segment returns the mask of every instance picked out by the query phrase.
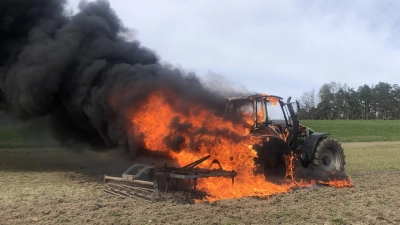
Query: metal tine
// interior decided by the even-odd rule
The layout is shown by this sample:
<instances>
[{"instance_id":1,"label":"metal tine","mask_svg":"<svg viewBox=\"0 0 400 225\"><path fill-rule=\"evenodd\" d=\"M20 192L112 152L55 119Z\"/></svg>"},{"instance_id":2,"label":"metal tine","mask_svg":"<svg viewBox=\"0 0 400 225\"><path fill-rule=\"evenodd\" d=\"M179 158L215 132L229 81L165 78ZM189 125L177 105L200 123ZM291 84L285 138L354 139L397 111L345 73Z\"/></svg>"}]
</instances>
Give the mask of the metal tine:
<instances>
[{"instance_id":1,"label":"metal tine","mask_svg":"<svg viewBox=\"0 0 400 225\"><path fill-rule=\"evenodd\" d=\"M130 191L140 191L144 192L153 193L154 191L154 189L142 187L134 187L126 185L119 185L113 184L115 187L120 188L124 188Z\"/></svg>"},{"instance_id":2,"label":"metal tine","mask_svg":"<svg viewBox=\"0 0 400 225\"><path fill-rule=\"evenodd\" d=\"M105 186L104 191L108 193L123 197L131 197L146 200L146 201L160 199L160 194L158 188L159 175L164 175L166 179L165 191L168 192L169 186L171 185L172 179L175 179L176 185L177 187L178 179L193 179L193 185L195 190L196 188L198 178L214 177L220 177L231 178L233 183L234 178L237 174L235 170L229 171L224 171L221 164L217 159L213 160L208 168L194 168L198 165L211 157L211 154L204 157L191 163L179 168L175 167L168 167L166 163L162 166L147 165L143 164L135 164L128 168L122 175L122 177L104 176L105 182L111 181L118 182L116 183L111 182L107 184L107 190ZM148 173L150 180L154 175L158 175L156 181L147 181L137 178L144 173ZM135 174L128 174L136 168L138 168L138 172ZM217 169L211 169L212 164L217 164L219 168ZM133 184L138 184L138 186L130 186ZM117 183L122 182L124 183Z\"/></svg>"},{"instance_id":3,"label":"metal tine","mask_svg":"<svg viewBox=\"0 0 400 225\"><path fill-rule=\"evenodd\" d=\"M142 190L150 192L154 192L154 189L153 188L139 187L141 186L136 187L123 184L120 184L110 183L109 186L113 186L119 188L123 188L131 190Z\"/></svg>"},{"instance_id":4,"label":"metal tine","mask_svg":"<svg viewBox=\"0 0 400 225\"><path fill-rule=\"evenodd\" d=\"M154 167L152 166L148 165L144 167L140 170L139 170L135 176L135 178L137 178L141 176L144 172L150 168Z\"/></svg>"},{"instance_id":5,"label":"metal tine","mask_svg":"<svg viewBox=\"0 0 400 225\"><path fill-rule=\"evenodd\" d=\"M123 187L136 190L139 189L149 191L154 192L154 185L153 188L139 187L141 186L136 187L123 184L114 184L116 183L112 184L110 182L110 185L113 185L119 187Z\"/></svg>"},{"instance_id":6,"label":"metal tine","mask_svg":"<svg viewBox=\"0 0 400 225\"><path fill-rule=\"evenodd\" d=\"M187 169L192 168L206 160L211 157L211 155L207 155L209 156L206 156L200 159L185 166L181 167L183 169Z\"/></svg>"},{"instance_id":7,"label":"metal tine","mask_svg":"<svg viewBox=\"0 0 400 225\"><path fill-rule=\"evenodd\" d=\"M211 168L213 164L217 164L218 165L220 170L223 170L221 163L218 161L220 160L214 159L210 164L208 168L210 169Z\"/></svg>"},{"instance_id":8,"label":"metal tine","mask_svg":"<svg viewBox=\"0 0 400 225\"><path fill-rule=\"evenodd\" d=\"M129 193L130 190L119 189L122 188L127 188L126 185L120 185L122 186L116 185L114 184L115 187L114 188L110 187L112 189L110 190L104 189L104 193L105 192L109 194L112 194L123 197L129 197L136 198L152 202L153 200L153 193L149 193L151 191L149 190L145 190L143 191L148 192L144 194L136 191L131 191L134 193ZM132 189L132 187L129 187L129 189ZM148 195L145 195L146 194Z\"/></svg>"},{"instance_id":9,"label":"metal tine","mask_svg":"<svg viewBox=\"0 0 400 225\"><path fill-rule=\"evenodd\" d=\"M122 197L128 197L126 196L113 191L108 190L104 190L105 193L112 195L116 195Z\"/></svg>"}]
</instances>

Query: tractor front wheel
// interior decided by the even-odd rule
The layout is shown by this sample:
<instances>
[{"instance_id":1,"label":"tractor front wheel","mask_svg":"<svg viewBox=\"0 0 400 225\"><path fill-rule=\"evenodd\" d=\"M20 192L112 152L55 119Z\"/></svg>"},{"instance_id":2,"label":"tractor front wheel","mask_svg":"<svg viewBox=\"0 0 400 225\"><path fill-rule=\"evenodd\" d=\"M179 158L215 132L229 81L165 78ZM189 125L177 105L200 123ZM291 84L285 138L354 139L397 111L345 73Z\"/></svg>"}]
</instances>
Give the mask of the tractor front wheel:
<instances>
[{"instance_id":1,"label":"tractor front wheel","mask_svg":"<svg viewBox=\"0 0 400 225\"><path fill-rule=\"evenodd\" d=\"M322 140L321 140L316 149L313 162L316 166L326 172L335 171L343 172L344 171L345 159L344 151L340 144L337 140L330 138L326 138Z\"/></svg>"}]
</instances>

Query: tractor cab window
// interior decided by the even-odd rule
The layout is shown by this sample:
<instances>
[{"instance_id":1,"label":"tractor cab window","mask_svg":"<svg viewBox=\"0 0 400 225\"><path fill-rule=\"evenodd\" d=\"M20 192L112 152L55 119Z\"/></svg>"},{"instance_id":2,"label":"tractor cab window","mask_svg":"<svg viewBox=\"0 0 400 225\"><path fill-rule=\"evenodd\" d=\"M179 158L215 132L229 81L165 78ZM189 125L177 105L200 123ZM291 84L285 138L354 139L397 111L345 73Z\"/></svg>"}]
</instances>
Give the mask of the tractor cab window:
<instances>
[{"instance_id":1,"label":"tractor cab window","mask_svg":"<svg viewBox=\"0 0 400 225\"><path fill-rule=\"evenodd\" d=\"M228 98L228 100L225 111L225 116L236 121L244 121L251 126L256 127L260 125L279 124L287 124L288 116L282 114L285 112L282 106L281 98L276 96L272 96L260 94L256 95L247 96Z\"/></svg>"},{"instance_id":2,"label":"tractor cab window","mask_svg":"<svg viewBox=\"0 0 400 225\"><path fill-rule=\"evenodd\" d=\"M256 102L248 100L244 101L238 101L231 101L227 104L225 112L225 116L233 119L237 118L239 119L241 118L245 120L248 124L253 126L255 122L256 123L259 124L268 121L268 111L266 105L260 101L256 101Z\"/></svg>"},{"instance_id":3,"label":"tractor cab window","mask_svg":"<svg viewBox=\"0 0 400 225\"><path fill-rule=\"evenodd\" d=\"M283 114L282 113L282 109L279 105L275 105L271 103L270 103L266 106L268 106L269 116L269 121L270 121L276 124L285 124L285 119Z\"/></svg>"},{"instance_id":4,"label":"tractor cab window","mask_svg":"<svg viewBox=\"0 0 400 225\"><path fill-rule=\"evenodd\" d=\"M251 121L254 116L253 115L253 104L252 102L244 101L229 101L226 107L225 113L225 117L227 117L233 119L240 119L242 118L247 121L249 120Z\"/></svg>"}]
</instances>

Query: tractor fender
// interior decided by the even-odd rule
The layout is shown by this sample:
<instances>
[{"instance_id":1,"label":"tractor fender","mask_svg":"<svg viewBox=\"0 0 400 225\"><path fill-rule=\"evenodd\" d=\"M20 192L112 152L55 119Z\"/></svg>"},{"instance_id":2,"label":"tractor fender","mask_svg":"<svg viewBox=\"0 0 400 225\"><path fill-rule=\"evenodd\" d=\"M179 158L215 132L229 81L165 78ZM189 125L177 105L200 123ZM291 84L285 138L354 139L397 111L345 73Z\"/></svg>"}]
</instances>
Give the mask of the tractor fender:
<instances>
[{"instance_id":1,"label":"tractor fender","mask_svg":"<svg viewBox=\"0 0 400 225\"><path fill-rule=\"evenodd\" d=\"M303 143L302 150L306 155L307 162L312 162L318 142L323 139L327 137L331 133L313 133L307 137Z\"/></svg>"}]
</instances>

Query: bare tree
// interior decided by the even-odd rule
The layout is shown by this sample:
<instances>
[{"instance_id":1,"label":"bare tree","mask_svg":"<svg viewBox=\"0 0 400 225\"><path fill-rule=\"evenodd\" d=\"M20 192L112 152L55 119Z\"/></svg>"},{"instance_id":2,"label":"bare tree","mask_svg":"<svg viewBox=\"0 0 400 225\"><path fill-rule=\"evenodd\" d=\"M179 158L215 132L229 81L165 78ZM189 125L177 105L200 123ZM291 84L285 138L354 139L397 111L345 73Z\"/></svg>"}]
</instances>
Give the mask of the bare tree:
<instances>
[{"instance_id":1,"label":"bare tree","mask_svg":"<svg viewBox=\"0 0 400 225\"><path fill-rule=\"evenodd\" d=\"M312 91L307 92L303 92L302 96L300 98L300 102L302 110L304 115L303 116L308 119L315 119L315 113L317 105L317 98L315 89L310 90Z\"/></svg>"}]
</instances>

